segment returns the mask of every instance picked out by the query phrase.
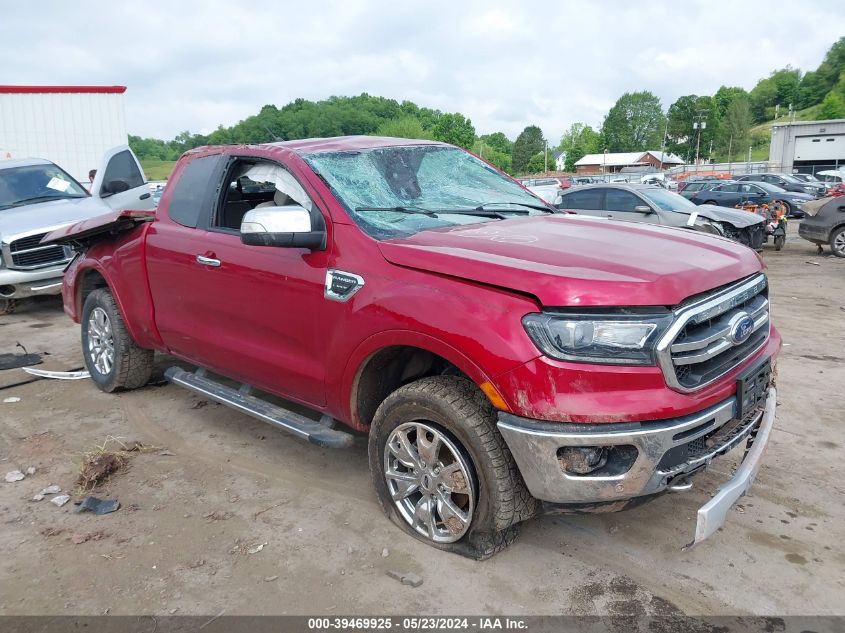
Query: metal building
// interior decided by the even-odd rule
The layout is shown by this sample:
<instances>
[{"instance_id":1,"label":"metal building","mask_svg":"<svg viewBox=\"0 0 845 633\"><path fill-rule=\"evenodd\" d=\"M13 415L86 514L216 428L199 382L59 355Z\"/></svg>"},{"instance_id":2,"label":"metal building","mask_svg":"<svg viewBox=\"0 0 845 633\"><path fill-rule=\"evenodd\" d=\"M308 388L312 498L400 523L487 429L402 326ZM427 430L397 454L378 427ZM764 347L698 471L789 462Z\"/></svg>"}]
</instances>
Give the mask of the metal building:
<instances>
[{"instance_id":1,"label":"metal building","mask_svg":"<svg viewBox=\"0 0 845 633\"><path fill-rule=\"evenodd\" d=\"M815 173L822 170L837 169L845 164L845 119L817 121L798 121L783 123L775 123L772 128L772 132L769 159L769 167L772 171Z\"/></svg>"},{"instance_id":2,"label":"metal building","mask_svg":"<svg viewBox=\"0 0 845 633\"><path fill-rule=\"evenodd\" d=\"M87 183L89 170L98 167L106 150L128 142L123 96L126 90L126 86L20 86L0 85L0 160L12 158L45 158L57 164L83 183Z\"/></svg>"}]
</instances>

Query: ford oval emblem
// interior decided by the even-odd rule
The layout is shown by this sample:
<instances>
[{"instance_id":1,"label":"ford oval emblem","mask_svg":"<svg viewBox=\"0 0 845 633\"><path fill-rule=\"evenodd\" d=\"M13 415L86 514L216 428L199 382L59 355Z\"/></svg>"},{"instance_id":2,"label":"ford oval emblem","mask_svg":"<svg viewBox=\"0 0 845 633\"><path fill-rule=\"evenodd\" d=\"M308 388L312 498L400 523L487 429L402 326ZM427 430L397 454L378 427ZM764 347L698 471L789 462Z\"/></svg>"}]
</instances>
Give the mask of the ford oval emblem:
<instances>
[{"instance_id":1,"label":"ford oval emblem","mask_svg":"<svg viewBox=\"0 0 845 633\"><path fill-rule=\"evenodd\" d=\"M733 318L729 336L732 342L736 345L738 345L746 341L751 336L754 326L754 319L744 312L742 312Z\"/></svg>"}]
</instances>

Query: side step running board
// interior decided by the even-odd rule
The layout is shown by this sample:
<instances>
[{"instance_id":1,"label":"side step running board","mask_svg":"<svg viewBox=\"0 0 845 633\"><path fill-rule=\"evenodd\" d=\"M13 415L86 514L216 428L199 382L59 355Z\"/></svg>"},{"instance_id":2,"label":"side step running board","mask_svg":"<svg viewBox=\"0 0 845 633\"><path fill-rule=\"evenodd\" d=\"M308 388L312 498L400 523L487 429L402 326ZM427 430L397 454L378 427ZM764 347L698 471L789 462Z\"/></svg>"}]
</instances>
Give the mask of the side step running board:
<instances>
[{"instance_id":1,"label":"side step running board","mask_svg":"<svg viewBox=\"0 0 845 633\"><path fill-rule=\"evenodd\" d=\"M272 404L249 394L251 390L250 385L243 385L238 391L208 378L204 369L199 369L195 372L186 371L179 367L174 366L167 369L164 374L166 379L191 391L233 408L295 435L321 447L336 448L344 448L350 446L354 439L352 435L346 432L333 429L322 421L317 421L297 413Z\"/></svg>"}]
</instances>

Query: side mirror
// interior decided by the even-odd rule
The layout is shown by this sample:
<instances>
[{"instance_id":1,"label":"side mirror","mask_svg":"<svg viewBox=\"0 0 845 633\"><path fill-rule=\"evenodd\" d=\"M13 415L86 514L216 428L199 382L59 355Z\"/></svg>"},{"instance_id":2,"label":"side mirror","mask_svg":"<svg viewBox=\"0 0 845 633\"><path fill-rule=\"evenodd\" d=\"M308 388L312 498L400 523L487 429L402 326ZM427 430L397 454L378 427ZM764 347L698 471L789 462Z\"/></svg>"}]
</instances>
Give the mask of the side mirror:
<instances>
[{"instance_id":1,"label":"side mirror","mask_svg":"<svg viewBox=\"0 0 845 633\"><path fill-rule=\"evenodd\" d=\"M112 195L121 193L129 190L129 185L126 181L117 179L119 180L113 180L103 184L101 188L101 197L106 197Z\"/></svg>"},{"instance_id":2,"label":"side mirror","mask_svg":"<svg viewBox=\"0 0 845 633\"><path fill-rule=\"evenodd\" d=\"M649 214L653 213L653 212L652 208L646 205L639 205L634 207L633 211L639 213L645 214Z\"/></svg>"},{"instance_id":3,"label":"side mirror","mask_svg":"<svg viewBox=\"0 0 845 633\"><path fill-rule=\"evenodd\" d=\"M306 209L298 205L289 205L280 207L266 207L251 210L244 215L240 230L242 243L255 246L268 246L302 248L313 250L323 250L326 245L326 230L322 215L317 214L316 227L312 223L312 216Z\"/></svg>"}]
</instances>

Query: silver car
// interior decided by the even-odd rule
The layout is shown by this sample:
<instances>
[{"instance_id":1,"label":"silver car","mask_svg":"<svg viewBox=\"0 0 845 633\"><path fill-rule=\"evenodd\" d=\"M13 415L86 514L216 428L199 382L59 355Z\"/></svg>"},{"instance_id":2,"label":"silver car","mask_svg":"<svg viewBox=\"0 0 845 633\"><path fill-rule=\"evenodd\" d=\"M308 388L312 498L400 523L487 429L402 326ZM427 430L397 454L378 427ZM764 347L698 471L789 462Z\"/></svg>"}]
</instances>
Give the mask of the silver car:
<instances>
[{"instance_id":1,"label":"silver car","mask_svg":"<svg viewBox=\"0 0 845 633\"><path fill-rule=\"evenodd\" d=\"M92 183L88 184L91 193L70 175L52 162L42 159L0 160L0 315L13 312L17 300L35 295L60 294L63 272L73 256L73 252L68 246L40 244L42 237L47 233L82 220L126 209L147 209L153 207L153 199L137 158L126 145L107 151Z\"/></svg>"},{"instance_id":2,"label":"silver car","mask_svg":"<svg viewBox=\"0 0 845 633\"><path fill-rule=\"evenodd\" d=\"M764 240L764 219L755 213L712 205L696 205L677 193L653 185L616 183L573 187L560 193L554 203L559 209L581 214L632 222L637 222L674 227L681 227L726 237L760 251Z\"/></svg>"}]
</instances>

